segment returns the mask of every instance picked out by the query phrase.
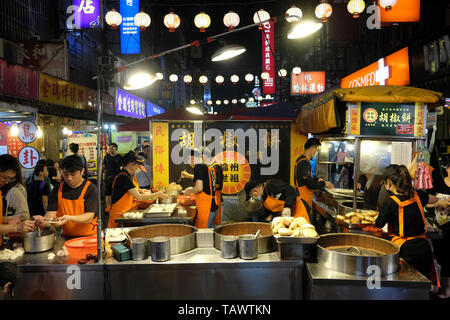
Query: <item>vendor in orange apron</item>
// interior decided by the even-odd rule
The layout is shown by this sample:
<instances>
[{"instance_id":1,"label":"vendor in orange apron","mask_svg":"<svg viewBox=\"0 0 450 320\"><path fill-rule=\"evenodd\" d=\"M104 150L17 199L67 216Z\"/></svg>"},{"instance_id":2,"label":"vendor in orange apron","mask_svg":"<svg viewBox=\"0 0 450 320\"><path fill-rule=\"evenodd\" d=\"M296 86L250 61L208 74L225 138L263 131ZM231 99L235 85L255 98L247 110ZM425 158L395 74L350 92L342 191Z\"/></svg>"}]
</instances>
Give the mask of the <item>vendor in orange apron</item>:
<instances>
[{"instance_id":1,"label":"vendor in orange apron","mask_svg":"<svg viewBox=\"0 0 450 320\"><path fill-rule=\"evenodd\" d=\"M376 227L381 228L387 223L393 236L391 242L400 247L400 257L420 272L432 280L433 284L439 286L439 281L434 266L433 257L430 245L426 237L427 225L424 213L423 204L432 203L437 201L435 197L430 197L424 192L419 193L412 189L411 179L405 166L391 165L385 169L383 176L384 184L387 190L394 194L384 201L379 211L379 215L376 221Z\"/></svg>"},{"instance_id":2,"label":"vendor in orange apron","mask_svg":"<svg viewBox=\"0 0 450 320\"><path fill-rule=\"evenodd\" d=\"M294 181L297 192L297 199L294 213L294 217L303 217L309 222L311 221L311 217L313 205L313 190L318 189L322 189L325 187L331 188L335 187L331 183L312 176L312 171L310 161L318 151L321 144L319 140L315 138L312 138L307 140L304 146L305 151L296 161L294 172Z\"/></svg>"},{"instance_id":3,"label":"vendor in orange apron","mask_svg":"<svg viewBox=\"0 0 450 320\"><path fill-rule=\"evenodd\" d=\"M153 199L157 197L165 198L169 197L162 192L162 191L152 194L151 191L139 188L138 183L135 177L135 173L140 169L140 164L144 161L144 157L137 155L135 152L131 151L121 158L123 170L114 178L112 189L112 197L111 199L112 205L105 210L110 213L109 214L108 228L114 228L120 226L115 220L122 217L126 212L137 208L137 201Z\"/></svg>"},{"instance_id":4,"label":"vendor in orange apron","mask_svg":"<svg viewBox=\"0 0 450 320\"><path fill-rule=\"evenodd\" d=\"M218 208L216 212L216 215L214 219L214 225L218 225L221 224L221 204L223 199L222 196L223 181L224 177L222 166L218 163L214 163L211 165L214 170L216 179L215 190L215 194Z\"/></svg>"},{"instance_id":5,"label":"vendor in orange apron","mask_svg":"<svg viewBox=\"0 0 450 320\"><path fill-rule=\"evenodd\" d=\"M277 179L270 179L264 183L264 188L262 197L263 203L266 213L264 217L264 221L270 221L276 216L280 216L285 208L289 208L293 210L296 203L296 192L294 188L288 184L281 180Z\"/></svg>"},{"instance_id":6,"label":"vendor in orange apron","mask_svg":"<svg viewBox=\"0 0 450 320\"><path fill-rule=\"evenodd\" d=\"M214 220L216 215L217 205L216 193L215 191L216 177L215 170L206 164L201 162L202 161L201 152L196 149L191 152L190 164L194 169L194 187L186 189L184 195L195 194L196 200L197 214L195 218L195 226L198 228L212 228L214 225Z\"/></svg>"},{"instance_id":7,"label":"vendor in orange apron","mask_svg":"<svg viewBox=\"0 0 450 320\"><path fill-rule=\"evenodd\" d=\"M53 224L57 227L62 227L63 231L62 235L68 237L72 237L91 236L96 234L97 219L95 217L97 213L97 190L95 185L83 178L84 172L84 165L82 159L76 155L72 155L63 159L61 164L62 174L64 181L59 184L59 187L52 190L49 196L49 203L45 217L39 216L34 216L37 224L41 227L50 225L49 221L57 218L58 221Z\"/></svg>"}]
</instances>

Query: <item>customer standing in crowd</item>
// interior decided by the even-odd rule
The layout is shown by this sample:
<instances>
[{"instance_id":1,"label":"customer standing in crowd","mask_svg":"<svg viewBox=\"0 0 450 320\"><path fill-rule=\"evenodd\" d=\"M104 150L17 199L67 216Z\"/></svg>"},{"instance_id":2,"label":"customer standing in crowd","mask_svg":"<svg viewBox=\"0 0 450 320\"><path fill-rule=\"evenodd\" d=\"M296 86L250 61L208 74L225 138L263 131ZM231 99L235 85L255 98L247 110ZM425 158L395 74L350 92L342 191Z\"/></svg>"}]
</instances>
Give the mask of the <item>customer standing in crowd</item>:
<instances>
[{"instance_id":1,"label":"customer standing in crowd","mask_svg":"<svg viewBox=\"0 0 450 320\"><path fill-rule=\"evenodd\" d=\"M390 227L391 231L395 236L390 240L400 248L400 257L420 272L431 280L433 280L433 284L439 285L434 268L432 253L430 245L425 235L427 228L427 224L424 212L424 206L434 207L439 206L448 206L450 202L443 200L438 200L437 198L422 191L415 191L412 186L412 180L407 168L402 165L390 165L383 171L383 183L386 189L389 193L390 197L382 203L376 223L376 228L383 228L387 222Z\"/></svg>"},{"instance_id":2,"label":"customer standing in crowd","mask_svg":"<svg viewBox=\"0 0 450 320\"><path fill-rule=\"evenodd\" d=\"M1 187L5 186L8 183L16 179L17 173L20 169L20 166L16 158L10 155L6 154L4 155L0 155L0 247L2 244L2 234L13 233L24 233L29 232L34 230L34 222L30 220L26 220L21 222L19 217L10 218L8 217L3 217L3 205L2 200Z\"/></svg>"},{"instance_id":3,"label":"customer standing in crowd","mask_svg":"<svg viewBox=\"0 0 450 320\"><path fill-rule=\"evenodd\" d=\"M45 180L48 176L49 173L46 165L40 162L35 168L33 174L35 178L28 186L27 194L28 204L30 212L32 216L37 215L45 215L46 210L48 205L48 197L50 193L50 188Z\"/></svg>"},{"instance_id":4,"label":"customer standing in crowd","mask_svg":"<svg viewBox=\"0 0 450 320\"><path fill-rule=\"evenodd\" d=\"M107 207L111 205L112 184L114 179L116 175L120 173L121 169L121 157L118 153L118 145L115 143L111 143L108 147L108 152L105 157L102 169L102 175L105 176L105 189L106 201Z\"/></svg>"},{"instance_id":5,"label":"customer standing in crowd","mask_svg":"<svg viewBox=\"0 0 450 320\"><path fill-rule=\"evenodd\" d=\"M87 162L86 158L82 155L80 155L78 154L79 150L79 145L75 143L70 143L69 148L69 149L72 153L72 154L77 156L80 157L83 163L83 164L84 171L83 178L87 179L88 177L88 173Z\"/></svg>"},{"instance_id":6,"label":"customer standing in crowd","mask_svg":"<svg viewBox=\"0 0 450 320\"><path fill-rule=\"evenodd\" d=\"M148 189L148 191L151 187L150 174L150 167L146 162L145 153L143 152L138 152L137 154L145 160L140 164L140 170L137 170L139 171L135 173L136 180L137 178L138 184L140 189Z\"/></svg>"},{"instance_id":7,"label":"customer standing in crowd","mask_svg":"<svg viewBox=\"0 0 450 320\"><path fill-rule=\"evenodd\" d=\"M6 204L5 209L5 217L13 217L18 216L22 219L29 219L30 216L27 199L27 192L23 180L22 175L22 171L20 168L16 173L16 179L2 187L2 193L5 194L5 200Z\"/></svg>"},{"instance_id":8,"label":"customer standing in crowd","mask_svg":"<svg viewBox=\"0 0 450 320\"><path fill-rule=\"evenodd\" d=\"M52 186L52 189L58 186L60 181L61 181L61 174L59 168L59 163L54 161L50 159L48 159L46 163L48 168L49 173L48 177Z\"/></svg>"}]
</instances>

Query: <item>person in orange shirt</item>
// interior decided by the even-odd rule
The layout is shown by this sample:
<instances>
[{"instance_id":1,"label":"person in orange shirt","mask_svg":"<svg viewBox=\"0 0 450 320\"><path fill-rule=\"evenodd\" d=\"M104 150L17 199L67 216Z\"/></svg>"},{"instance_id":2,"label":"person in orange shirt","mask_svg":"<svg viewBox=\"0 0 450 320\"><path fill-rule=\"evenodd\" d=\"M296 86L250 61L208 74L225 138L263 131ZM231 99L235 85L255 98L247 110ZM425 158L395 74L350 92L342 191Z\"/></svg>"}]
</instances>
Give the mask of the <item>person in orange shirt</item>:
<instances>
[{"instance_id":1,"label":"person in orange shirt","mask_svg":"<svg viewBox=\"0 0 450 320\"><path fill-rule=\"evenodd\" d=\"M3 207L1 191L0 192L0 247L2 244L2 234L13 233L24 233L29 232L34 230L34 222L30 220L25 220L24 222L20 222L20 217L16 217L12 218L3 217ZM21 170L17 159L10 155L6 154L0 156L0 188L12 181L15 180L18 171Z\"/></svg>"},{"instance_id":2,"label":"person in orange shirt","mask_svg":"<svg viewBox=\"0 0 450 320\"><path fill-rule=\"evenodd\" d=\"M72 155L63 159L61 165L63 181L60 183L58 188L53 189L50 194L48 207L45 216L38 215L34 217L37 225L42 228L50 225L49 221L57 218L57 222L53 225L63 228L62 237L76 237L96 235L97 217L97 189L95 185L83 177L85 168L82 159L77 155Z\"/></svg>"}]
</instances>

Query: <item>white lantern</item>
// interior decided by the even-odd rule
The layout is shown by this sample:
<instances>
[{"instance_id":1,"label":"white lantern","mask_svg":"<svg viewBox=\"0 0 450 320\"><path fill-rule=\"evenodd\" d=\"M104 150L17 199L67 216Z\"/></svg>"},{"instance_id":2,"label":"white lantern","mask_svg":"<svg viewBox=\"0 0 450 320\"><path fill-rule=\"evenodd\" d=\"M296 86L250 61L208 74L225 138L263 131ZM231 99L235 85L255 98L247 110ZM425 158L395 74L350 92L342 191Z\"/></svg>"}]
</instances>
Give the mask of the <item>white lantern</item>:
<instances>
[{"instance_id":1,"label":"white lantern","mask_svg":"<svg viewBox=\"0 0 450 320\"><path fill-rule=\"evenodd\" d=\"M207 103L208 105L212 105L213 104L212 100L208 100Z\"/></svg>"},{"instance_id":2,"label":"white lantern","mask_svg":"<svg viewBox=\"0 0 450 320\"><path fill-rule=\"evenodd\" d=\"M200 29L200 32L205 32L205 29L209 27L211 23L211 21L210 17L206 13L202 12L195 16L194 21L195 26Z\"/></svg>"},{"instance_id":3,"label":"white lantern","mask_svg":"<svg viewBox=\"0 0 450 320\"><path fill-rule=\"evenodd\" d=\"M385 8L386 11L391 10L393 6L397 3L397 0L380 0L379 3L382 8Z\"/></svg>"},{"instance_id":4,"label":"white lantern","mask_svg":"<svg viewBox=\"0 0 450 320\"><path fill-rule=\"evenodd\" d=\"M208 82L208 78L205 76L203 75L199 77L199 82L203 85L204 85Z\"/></svg>"},{"instance_id":5,"label":"white lantern","mask_svg":"<svg viewBox=\"0 0 450 320\"><path fill-rule=\"evenodd\" d=\"M122 22L122 17L120 13L113 9L112 10L108 12L105 16L105 20L107 24L112 28L110 29L116 30L120 25Z\"/></svg>"},{"instance_id":6,"label":"white lantern","mask_svg":"<svg viewBox=\"0 0 450 320\"><path fill-rule=\"evenodd\" d=\"M224 81L224 77L220 75L218 75L215 79L216 83L219 85L221 85Z\"/></svg>"},{"instance_id":7,"label":"white lantern","mask_svg":"<svg viewBox=\"0 0 450 320\"><path fill-rule=\"evenodd\" d=\"M151 19L149 15L147 14L142 11L135 15L134 20L135 25L139 27L140 29L140 31L144 31L150 24L151 23Z\"/></svg>"},{"instance_id":8,"label":"white lantern","mask_svg":"<svg viewBox=\"0 0 450 320\"><path fill-rule=\"evenodd\" d=\"M185 83L190 84L192 81L192 77L189 75L185 75L183 79Z\"/></svg>"},{"instance_id":9,"label":"white lantern","mask_svg":"<svg viewBox=\"0 0 450 320\"><path fill-rule=\"evenodd\" d=\"M162 73L159 72L155 74L155 75L158 80L162 80L164 77Z\"/></svg>"},{"instance_id":10,"label":"white lantern","mask_svg":"<svg viewBox=\"0 0 450 320\"><path fill-rule=\"evenodd\" d=\"M247 101L245 100L247 99L243 98L239 101L243 104Z\"/></svg>"},{"instance_id":11,"label":"white lantern","mask_svg":"<svg viewBox=\"0 0 450 320\"><path fill-rule=\"evenodd\" d=\"M325 0L322 0L320 4L316 6L315 13L316 17L320 19L323 23L327 22L328 19L331 15L333 10L331 5Z\"/></svg>"},{"instance_id":12,"label":"white lantern","mask_svg":"<svg viewBox=\"0 0 450 320\"><path fill-rule=\"evenodd\" d=\"M258 96L257 100L258 98L258 101L262 101L263 99L263 97L262 96Z\"/></svg>"},{"instance_id":13,"label":"white lantern","mask_svg":"<svg viewBox=\"0 0 450 320\"><path fill-rule=\"evenodd\" d=\"M352 0L348 3L347 8L347 10L352 14L354 18L358 18L360 14L361 13L363 12L365 8L365 4L363 0Z\"/></svg>"},{"instance_id":14,"label":"white lantern","mask_svg":"<svg viewBox=\"0 0 450 320\"><path fill-rule=\"evenodd\" d=\"M285 18L287 22L292 23L298 22L301 20L302 16L302 10L295 6L291 6L291 8L290 8L286 11Z\"/></svg>"},{"instance_id":15,"label":"white lantern","mask_svg":"<svg viewBox=\"0 0 450 320\"><path fill-rule=\"evenodd\" d=\"M247 100L250 102L254 102L254 98L252 97L251 97Z\"/></svg>"},{"instance_id":16,"label":"white lantern","mask_svg":"<svg viewBox=\"0 0 450 320\"><path fill-rule=\"evenodd\" d=\"M261 25L263 21L265 25L269 21L266 21L270 19L270 14L262 9L261 9L255 13L253 17L253 20L255 24L260 24L259 29L262 29ZM265 21L267 22L264 22Z\"/></svg>"},{"instance_id":17,"label":"white lantern","mask_svg":"<svg viewBox=\"0 0 450 320\"><path fill-rule=\"evenodd\" d=\"M222 102L226 105L230 104L229 103L229 100L225 100Z\"/></svg>"},{"instance_id":18,"label":"white lantern","mask_svg":"<svg viewBox=\"0 0 450 320\"><path fill-rule=\"evenodd\" d=\"M174 32L176 28L178 28L180 25L181 21L179 16L173 12L168 13L170 14L165 15L164 20L164 24L168 29L169 27L169 32Z\"/></svg>"},{"instance_id":19,"label":"white lantern","mask_svg":"<svg viewBox=\"0 0 450 320\"><path fill-rule=\"evenodd\" d=\"M223 19L224 25L228 27L229 31L231 31L235 29L239 24L240 23L240 19L238 14L232 11L229 11L224 17Z\"/></svg>"},{"instance_id":20,"label":"white lantern","mask_svg":"<svg viewBox=\"0 0 450 320\"><path fill-rule=\"evenodd\" d=\"M272 99L271 95L266 95L265 99L267 100Z\"/></svg>"},{"instance_id":21,"label":"white lantern","mask_svg":"<svg viewBox=\"0 0 450 320\"><path fill-rule=\"evenodd\" d=\"M283 69L281 69L278 71L278 75L283 78L287 76L287 70Z\"/></svg>"},{"instance_id":22,"label":"white lantern","mask_svg":"<svg viewBox=\"0 0 450 320\"><path fill-rule=\"evenodd\" d=\"M190 105L191 103L192 105L196 103L197 102L193 99L191 99L190 101Z\"/></svg>"},{"instance_id":23,"label":"white lantern","mask_svg":"<svg viewBox=\"0 0 450 320\"><path fill-rule=\"evenodd\" d=\"M232 99L232 104L237 104L237 99Z\"/></svg>"},{"instance_id":24,"label":"white lantern","mask_svg":"<svg viewBox=\"0 0 450 320\"><path fill-rule=\"evenodd\" d=\"M265 80L269 79L270 75L268 72L264 72L261 74L261 78L264 80Z\"/></svg>"},{"instance_id":25,"label":"white lantern","mask_svg":"<svg viewBox=\"0 0 450 320\"><path fill-rule=\"evenodd\" d=\"M238 83L239 81L239 76L236 75L232 75L230 78L231 82L234 84Z\"/></svg>"},{"instance_id":26,"label":"white lantern","mask_svg":"<svg viewBox=\"0 0 450 320\"><path fill-rule=\"evenodd\" d=\"M169 78L170 81L173 82L173 83L178 81L178 76L175 74L171 74Z\"/></svg>"},{"instance_id":27,"label":"white lantern","mask_svg":"<svg viewBox=\"0 0 450 320\"><path fill-rule=\"evenodd\" d=\"M248 83L251 83L254 79L254 78L253 74L246 74L245 79Z\"/></svg>"},{"instance_id":28,"label":"white lantern","mask_svg":"<svg viewBox=\"0 0 450 320\"><path fill-rule=\"evenodd\" d=\"M294 67L292 71L295 75L299 75L301 72L301 68L299 67Z\"/></svg>"},{"instance_id":29,"label":"white lantern","mask_svg":"<svg viewBox=\"0 0 450 320\"><path fill-rule=\"evenodd\" d=\"M221 104L221 100L216 100L216 105L220 105Z\"/></svg>"}]
</instances>

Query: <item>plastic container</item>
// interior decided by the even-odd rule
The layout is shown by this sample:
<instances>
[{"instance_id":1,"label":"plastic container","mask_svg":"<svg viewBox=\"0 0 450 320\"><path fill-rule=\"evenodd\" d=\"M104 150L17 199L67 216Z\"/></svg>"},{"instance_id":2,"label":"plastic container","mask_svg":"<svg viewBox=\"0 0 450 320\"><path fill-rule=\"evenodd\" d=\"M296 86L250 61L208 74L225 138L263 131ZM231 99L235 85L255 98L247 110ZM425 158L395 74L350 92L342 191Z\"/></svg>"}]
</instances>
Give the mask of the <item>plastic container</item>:
<instances>
[{"instance_id":1,"label":"plastic container","mask_svg":"<svg viewBox=\"0 0 450 320\"><path fill-rule=\"evenodd\" d=\"M195 198L194 196L186 195L181 195L177 198L179 202L182 206L195 206L196 203Z\"/></svg>"},{"instance_id":2,"label":"plastic container","mask_svg":"<svg viewBox=\"0 0 450 320\"><path fill-rule=\"evenodd\" d=\"M69 240L64 243L64 245L67 249L68 254L72 257L78 259L85 259L87 254L97 255L97 236L90 236L88 237L82 237Z\"/></svg>"}]
</instances>

